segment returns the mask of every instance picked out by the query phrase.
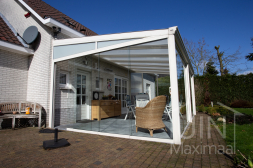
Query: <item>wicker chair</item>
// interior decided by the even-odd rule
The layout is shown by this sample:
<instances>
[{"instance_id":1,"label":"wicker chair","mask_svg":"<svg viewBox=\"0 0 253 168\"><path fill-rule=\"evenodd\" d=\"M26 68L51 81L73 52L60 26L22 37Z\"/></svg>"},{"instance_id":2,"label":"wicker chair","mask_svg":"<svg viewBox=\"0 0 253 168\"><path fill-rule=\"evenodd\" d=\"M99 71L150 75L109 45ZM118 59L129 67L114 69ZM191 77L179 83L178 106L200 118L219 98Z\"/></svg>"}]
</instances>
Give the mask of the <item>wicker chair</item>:
<instances>
[{"instance_id":1,"label":"wicker chair","mask_svg":"<svg viewBox=\"0 0 253 168\"><path fill-rule=\"evenodd\" d=\"M136 132L138 132L138 127L144 128L149 130L151 136L153 136L153 131L158 129L162 129L162 128L166 131L165 125L162 120L162 118L166 103L166 96L158 96L153 99L144 107L136 107Z\"/></svg>"}]
</instances>

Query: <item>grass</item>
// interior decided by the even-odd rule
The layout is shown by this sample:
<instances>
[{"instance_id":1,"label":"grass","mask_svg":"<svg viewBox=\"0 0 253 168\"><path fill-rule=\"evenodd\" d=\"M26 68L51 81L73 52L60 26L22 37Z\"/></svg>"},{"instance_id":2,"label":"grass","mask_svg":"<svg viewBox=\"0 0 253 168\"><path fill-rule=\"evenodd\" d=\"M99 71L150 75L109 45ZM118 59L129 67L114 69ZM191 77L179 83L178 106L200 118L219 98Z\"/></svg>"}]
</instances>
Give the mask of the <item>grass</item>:
<instances>
[{"instance_id":1,"label":"grass","mask_svg":"<svg viewBox=\"0 0 253 168\"><path fill-rule=\"evenodd\" d=\"M241 125L237 124L235 126L235 140L236 150L240 150L242 153L248 157L251 156L251 158L253 157L253 153L250 151L253 151L253 123L249 124L245 124ZM227 145L231 145L234 149L234 126L233 122L232 124L227 123L226 126L226 136L225 140ZM253 109L239 108L233 108L239 112L253 116ZM223 130L223 126L222 128L223 123L219 122L217 122L217 124L222 132ZM241 159L242 159L241 155L237 154L237 156Z\"/></svg>"},{"instance_id":2,"label":"grass","mask_svg":"<svg viewBox=\"0 0 253 168\"><path fill-rule=\"evenodd\" d=\"M236 124L235 129L235 147L237 151L239 149L244 155L253 157L251 151L253 151L253 135L252 137L253 129L253 124L248 124L240 125ZM227 145L231 145L234 149L234 124L226 124L226 136L225 140ZM220 123L216 125L220 125L219 127L221 131L222 132L223 132L223 128L221 123ZM239 155L236 156L238 156L242 159L243 158Z\"/></svg>"},{"instance_id":3,"label":"grass","mask_svg":"<svg viewBox=\"0 0 253 168\"><path fill-rule=\"evenodd\" d=\"M241 113L248 114L248 115L252 115L253 117L253 109L251 108L232 108L235 110Z\"/></svg>"}]
</instances>

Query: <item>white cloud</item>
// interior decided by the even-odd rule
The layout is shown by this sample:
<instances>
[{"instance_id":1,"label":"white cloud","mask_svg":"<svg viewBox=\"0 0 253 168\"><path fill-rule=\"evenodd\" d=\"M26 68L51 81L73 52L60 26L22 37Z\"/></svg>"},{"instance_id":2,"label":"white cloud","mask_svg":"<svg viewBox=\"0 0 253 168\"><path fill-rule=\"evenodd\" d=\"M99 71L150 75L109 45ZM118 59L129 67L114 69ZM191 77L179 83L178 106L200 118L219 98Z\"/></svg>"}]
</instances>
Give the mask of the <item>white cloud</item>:
<instances>
[{"instance_id":1,"label":"white cloud","mask_svg":"<svg viewBox=\"0 0 253 168\"><path fill-rule=\"evenodd\" d=\"M251 71L246 71L242 73L238 73L238 75L246 75L250 73L253 73L253 70L249 70Z\"/></svg>"},{"instance_id":2,"label":"white cloud","mask_svg":"<svg viewBox=\"0 0 253 168\"><path fill-rule=\"evenodd\" d=\"M243 73L238 73L238 75L246 75L250 73L253 73L253 68L252 66L252 70L241 72Z\"/></svg>"}]
</instances>

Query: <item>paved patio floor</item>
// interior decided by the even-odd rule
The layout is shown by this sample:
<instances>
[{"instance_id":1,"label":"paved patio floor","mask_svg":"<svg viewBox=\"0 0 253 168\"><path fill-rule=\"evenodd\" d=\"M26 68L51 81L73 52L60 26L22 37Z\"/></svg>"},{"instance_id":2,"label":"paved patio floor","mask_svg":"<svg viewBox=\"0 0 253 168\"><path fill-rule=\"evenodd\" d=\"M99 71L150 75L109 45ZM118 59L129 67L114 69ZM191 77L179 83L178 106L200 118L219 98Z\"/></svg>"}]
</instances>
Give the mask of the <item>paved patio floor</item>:
<instances>
[{"instance_id":1,"label":"paved patio floor","mask_svg":"<svg viewBox=\"0 0 253 168\"><path fill-rule=\"evenodd\" d=\"M185 134L190 135L194 130L195 132L192 138L183 140L183 144L179 146L168 144L126 139L95 135L71 132L64 131L59 133L59 138L66 138L71 144L70 146L52 150L44 150L42 146L43 141L53 139L53 133L39 133L38 128L22 128L14 130L8 129L0 130L0 167L83 167L195 167L232 167L232 162L227 157L220 153L213 147L210 154L206 151L204 154L197 145L212 145L217 146L226 144L215 128L211 126L211 138L207 138L207 133L208 129L207 124L207 114L198 113L194 119L195 124L195 128L191 126ZM201 128L198 124L203 121L204 126ZM189 149L190 145L195 148ZM199 134L201 133L203 128L203 134Z\"/></svg>"}]
</instances>

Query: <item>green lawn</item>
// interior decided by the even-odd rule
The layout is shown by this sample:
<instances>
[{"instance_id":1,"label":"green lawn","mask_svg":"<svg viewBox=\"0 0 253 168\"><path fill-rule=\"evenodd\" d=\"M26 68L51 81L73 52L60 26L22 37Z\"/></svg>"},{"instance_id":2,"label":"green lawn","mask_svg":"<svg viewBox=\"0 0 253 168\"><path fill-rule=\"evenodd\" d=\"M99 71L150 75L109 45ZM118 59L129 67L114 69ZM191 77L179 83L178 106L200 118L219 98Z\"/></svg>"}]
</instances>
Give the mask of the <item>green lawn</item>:
<instances>
[{"instance_id":1,"label":"green lawn","mask_svg":"<svg viewBox=\"0 0 253 168\"><path fill-rule=\"evenodd\" d=\"M252 115L253 117L253 109L251 108L232 108L235 110L241 113L248 114L248 115Z\"/></svg>"},{"instance_id":2,"label":"green lawn","mask_svg":"<svg viewBox=\"0 0 253 168\"><path fill-rule=\"evenodd\" d=\"M238 150L239 149L244 155L253 157L253 123L249 124L245 124L241 125L237 124L235 126L235 140L236 150ZM230 145L234 147L234 124L228 124L227 122L226 127L226 136L225 140L228 146L229 145ZM239 112L250 115L253 115L253 109L239 108L233 108ZM222 123L218 122L217 125L219 125L220 130L223 131ZM242 159L238 152L237 155L238 156Z\"/></svg>"},{"instance_id":3,"label":"green lawn","mask_svg":"<svg viewBox=\"0 0 253 168\"><path fill-rule=\"evenodd\" d=\"M236 124L235 129L235 140L236 150L238 150L239 149L244 155L249 156L251 155L252 158L253 154L253 135L252 137L253 129L253 124L248 124L240 125ZM225 140L228 146L229 145L230 145L234 147L234 124L227 124L226 127L226 136ZM221 129L223 128L221 127L220 127Z\"/></svg>"}]
</instances>

